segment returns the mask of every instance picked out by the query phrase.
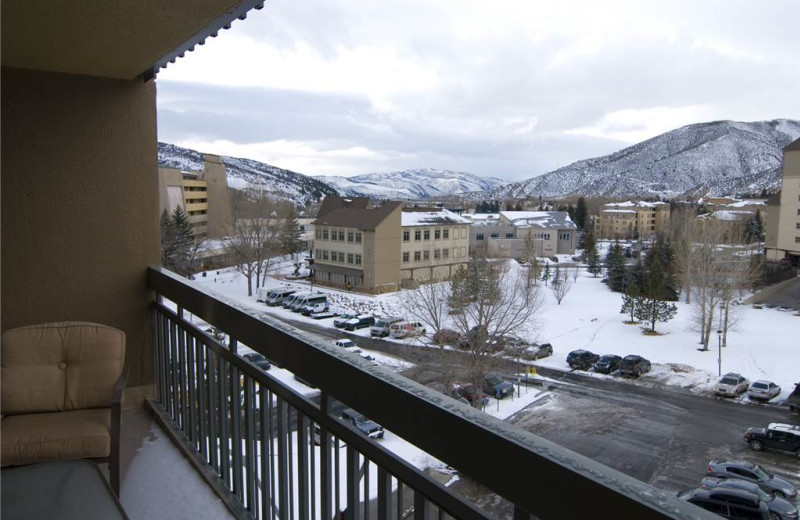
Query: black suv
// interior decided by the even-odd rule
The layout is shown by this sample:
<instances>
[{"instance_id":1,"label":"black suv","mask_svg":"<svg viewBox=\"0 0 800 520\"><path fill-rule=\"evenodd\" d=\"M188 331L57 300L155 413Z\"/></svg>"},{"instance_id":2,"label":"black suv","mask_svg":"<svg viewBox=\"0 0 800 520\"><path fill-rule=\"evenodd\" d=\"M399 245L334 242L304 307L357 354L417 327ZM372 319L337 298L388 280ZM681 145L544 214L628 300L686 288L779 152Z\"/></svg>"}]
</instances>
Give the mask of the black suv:
<instances>
[{"instance_id":1,"label":"black suv","mask_svg":"<svg viewBox=\"0 0 800 520\"><path fill-rule=\"evenodd\" d=\"M586 370L599 360L599 355L586 350L579 349L569 353L567 357L567 362L570 367L576 369Z\"/></svg>"},{"instance_id":2,"label":"black suv","mask_svg":"<svg viewBox=\"0 0 800 520\"><path fill-rule=\"evenodd\" d=\"M619 369L622 358L617 355L603 355L594 365L594 371L599 373L610 374L614 372Z\"/></svg>"},{"instance_id":3,"label":"black suv","mask_svg":"<svg viewBox=\"0 0 800 520\"><path fill-rule=\"evenodd\" d=\"M771 423L765 428L759 428L751 427L744 433L743 437L753 450L757 451L761 451L765 449L773 449L793 453L796 457L800 458L800 426L781 423Z\"/></svg>"},{"instance_id":4,"label":"black suv","mask_svg":"<svg viewBox=\"0 0 800 520\"><path fill-rule=\"evenodd\" d=\"M720 488L712 489L691 489L679 493L678 497L702 508L728 519L743 520L771 520L767 504L756 495L743 490Z\"/></svg>"},{"instance_id":5,"label":"black suv","mask_svg":"<svg viewBox=\"0 0 800 520\"><path fill-rule=\"evenodd\" d=\"M624 376L634 376L638 377L642 374L651 370L651 364L649 360L637 355L628 355L623 358L620 364L620 374Z\"/></svg>"}]
</instances>

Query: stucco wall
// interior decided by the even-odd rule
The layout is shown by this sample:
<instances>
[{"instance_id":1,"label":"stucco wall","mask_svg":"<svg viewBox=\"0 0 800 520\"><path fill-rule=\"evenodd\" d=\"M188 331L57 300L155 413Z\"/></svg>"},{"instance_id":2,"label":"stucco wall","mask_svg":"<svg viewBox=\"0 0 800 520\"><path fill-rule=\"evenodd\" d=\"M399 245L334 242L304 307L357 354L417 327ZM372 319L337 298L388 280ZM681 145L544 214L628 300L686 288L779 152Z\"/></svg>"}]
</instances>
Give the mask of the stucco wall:
<instances>
[{"instance_id":1,"label":"stucco wall","mask_svg":"<svg viewBox=\"0 0 800 520\"><path fill-rule=\"evenodd\" d=\"M112 80L2 68L2 294L2 330L43 322L70 320L94 321L122 329L127 334L127 363L131 369L130 385L145 383L153 379L148 308L152 297L146 286L146 266L159 263L158 191L155 86L153 82Z\"/></svg>"}]
</instances>

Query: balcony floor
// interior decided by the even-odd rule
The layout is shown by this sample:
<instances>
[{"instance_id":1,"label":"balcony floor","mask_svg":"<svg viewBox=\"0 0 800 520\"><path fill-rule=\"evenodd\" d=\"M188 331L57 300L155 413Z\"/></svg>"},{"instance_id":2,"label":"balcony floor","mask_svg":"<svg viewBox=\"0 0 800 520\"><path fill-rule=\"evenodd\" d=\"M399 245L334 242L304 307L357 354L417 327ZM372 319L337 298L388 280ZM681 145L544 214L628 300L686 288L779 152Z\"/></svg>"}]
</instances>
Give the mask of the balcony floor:
<instances>
[{"instance_id":1,"label":"balcony floor","mask_svg":"<svg viewBox=\"0 0 800 520\"><path fill-rule=\"evenodd\" d=\"M137 389L129 389L133 392L126 391L125 404L122 418L123 424L121 455L122 476L121 501L131 520L149 520L157 518L168 518L176 520L226 520L234 518L222 502L181 453L142 405L142 395L137 395Z\"/></svg>"}]
</instances>

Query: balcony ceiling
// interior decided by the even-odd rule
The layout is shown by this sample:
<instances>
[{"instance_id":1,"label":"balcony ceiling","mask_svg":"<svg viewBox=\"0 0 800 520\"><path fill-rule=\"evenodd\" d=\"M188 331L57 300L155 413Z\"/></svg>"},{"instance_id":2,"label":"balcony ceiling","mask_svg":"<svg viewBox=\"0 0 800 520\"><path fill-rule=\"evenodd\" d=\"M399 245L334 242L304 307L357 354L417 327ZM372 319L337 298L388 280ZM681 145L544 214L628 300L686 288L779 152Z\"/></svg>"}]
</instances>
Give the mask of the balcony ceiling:
<instances>
[{"instance_id":1,"label":"balcony ceiling","mask_svg":"<svg viewBox=\"0 0 800 520\"><path fill-rule=\"evenodd\" d=\"M2 66L121 79L149 78L170 60L189 50L252 9L263 6L263 0L84 0L62 1L42 0L2 0Z\"/></svg>"}]
</instances>

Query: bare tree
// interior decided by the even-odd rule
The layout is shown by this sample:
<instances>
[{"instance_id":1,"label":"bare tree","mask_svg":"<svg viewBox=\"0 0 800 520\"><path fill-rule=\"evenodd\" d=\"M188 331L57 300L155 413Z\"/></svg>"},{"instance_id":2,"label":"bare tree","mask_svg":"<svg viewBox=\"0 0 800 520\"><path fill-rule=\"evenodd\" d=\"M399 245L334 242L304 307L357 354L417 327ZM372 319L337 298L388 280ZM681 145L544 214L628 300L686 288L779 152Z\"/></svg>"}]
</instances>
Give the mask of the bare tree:
<instances>
[{"instance_id":1,"label":"bare tree","mask_svg":"<svg viewBox=\"0 0 800 520\"><path fill-rule=\"evenodd\" d=\"M513 268L508 261L493 262L482 256L476 256L471 259L466 269L459 271L450 284L449 304L460 311L451 316L454 329L461 333L464 340L462 346L471 354L470 377L476 389L482 389L484 376L490 371L496 358L494 355L503 341L504 337L525 327L530 321L541 305L541 299L536 286L530 286L524 276L518 276L519 271ZM479 399L473 405L480 406Z\"/></svg>"},{"instance_id":2,"label":"bare tree","mask_svg":"<svg viewBox=\"0 0 800 520\"><path fill-rule=\"evenodd\" d=\"M666 238L671 245L674 253L674 262L675 274L683 289L686 303L691 303L692 290L691 292L690 257L692 252L691 241L693 237L693 225L695 217L693 208L688 205L675 205L670 212L669 225Z\"/></svg>"},{"instance_id":3,"label":"bare tree","mask_svg":"<svg viewBox=\"0 0 800 520\"><path fill-rule=\"evenodd\" d=\"M573 282L572 278L570 278L568 270L565 268L556 271L552 284L552 291L559 305L560 305L563 300L572 287Z\"/></svg>"},{"instance_id":4,"label":"bare tree","mask_svg":"<svg viewBox=\"0 0 800 520\"><path fill-rule=\"evenodd\" d=\"M237 270L245 276L247 281L248 296L252 296L254 281L256 288L260 286L271 266L273 259L281 253L281 244L280 239L283 222L278 212L283 209L271 199L267 193L262 191L244 191L234 190L232 209L232 229L228 230L224 241L234 260Z\"/></svg>"}]
</instances>

